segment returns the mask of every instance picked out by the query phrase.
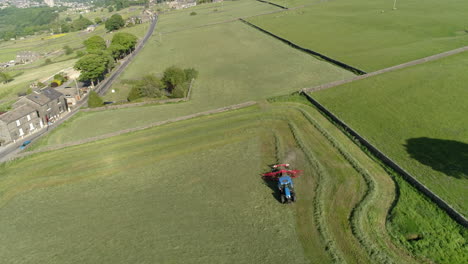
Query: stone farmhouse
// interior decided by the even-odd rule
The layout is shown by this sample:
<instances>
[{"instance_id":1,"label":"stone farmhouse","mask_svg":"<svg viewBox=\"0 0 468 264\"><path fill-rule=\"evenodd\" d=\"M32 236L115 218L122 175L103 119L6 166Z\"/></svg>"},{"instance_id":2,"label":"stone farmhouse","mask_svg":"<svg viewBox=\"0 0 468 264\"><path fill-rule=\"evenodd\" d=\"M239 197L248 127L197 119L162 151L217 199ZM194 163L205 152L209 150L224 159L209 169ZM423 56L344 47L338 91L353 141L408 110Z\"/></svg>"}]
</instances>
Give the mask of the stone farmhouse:
<instances>
[{"instance_id":1,"label":"stone farmhouse","mask_svg":"<svg viewBox=\"0 0 468 264\"><path fill-rule=\"evenodd\" d=\"M170 8L177 9L182 9L196 6L197 4L196 0L176 0L174 1L166 3L168 4Z\"/></svg>"},{"instance_id":2,"label":"stone farmhouse","mask_svg":"<svg viewBox=\"0 0 468 264\"><path fill-rule=\"evenodd\" d=\"M43 128L59 119L63 113L68 110L67 100L63 94L51 88L47 88L38 92L34 92L22 98L13 104L13 109L7 112L0 113L0 145L3 145L15 142Z\"/></svg>"},{"instance_id":3,"label":"stone farmhouse","mask_svg":"<svg viewBox=\"0 0 468 264\"><path fill-rule=\"evenodd\" d=\"M49 124L54 122L60 118L61 114L68 110L67 102L64 95L54 89L50 88L46 88L38 92L34 92L22 98L12 106L17 107L26 104L37 110L38 115L45 124Z\"/></svg>"},{"instance_id":4,"label":"stone farmhouse","mask_svg":"<svg viewBox=\"0 0 468 264\"><path fill-rule=\"evenodd\" d=\"M21 64L30 63L35 61L40 58L40 54L36 52L30 51L20 51L16 56L15 63L17 64Z\"/></svg>"},{"instance_id":5,"label":"stone farmhouse","mask_svg":"<svg viewBox=\"0 0 468 264\"><path fill-rule=\"evenodd\" d=\"M37 110L28 105L25 104L5 113L0 114L0 145L2 145L17 141L28 135L33 133L44 127L44 124L40 118L39 118Z\"/></svg>"}]
</instances>

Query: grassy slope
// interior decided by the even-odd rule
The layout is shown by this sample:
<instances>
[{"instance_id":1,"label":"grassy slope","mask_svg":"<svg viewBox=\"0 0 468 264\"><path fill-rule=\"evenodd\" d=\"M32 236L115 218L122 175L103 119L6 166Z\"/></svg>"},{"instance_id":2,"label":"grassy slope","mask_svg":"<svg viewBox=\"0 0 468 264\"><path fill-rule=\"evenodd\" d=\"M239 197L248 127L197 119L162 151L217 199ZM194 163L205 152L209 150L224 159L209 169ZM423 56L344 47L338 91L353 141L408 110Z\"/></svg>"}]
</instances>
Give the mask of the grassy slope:
<instances>
[{"instance_id":1,"label":"grassy slope","mask_svg":"<svg viewBox=\"0 0 468 264\"><path fill-rule=\"evenodd\" d=\"M286 45L239 22L230 23L164 35L162 44L154 36L141 53L125 72L122 78L138 78L147 73L161 74L164 69L172 65L183 67L194 67L201 73L195 83L190 103L162 105L80 114L73 120L51 134L51 136L43 140L41 144L54 144L93 136L140 125L247 101L261 99L294 91L307 86L320 84L343 78L350 77L350 73L318 60L301 52L290 48ZM113 88L117 89L117 96L126 96L125 86L117 84ZM106 96L106 100L118 98Z\"/></svg>"},{"instance_id":2,"label":"grassy slope","mask_svg":"<svg viewBox=\"0 0 468 264\"><path fill-rule=\"evenodd\" d=\"M420 0L398 1L398 10L392 10L394 1L352 0L350 1L332 1L309 7L283 13L257 17L248 20L253 23L295 43L366 71L373 71L460 47L465 46L468 36L464 31L467 27L464 10L468 7L467 1L451 0L442 2L435 0L424 1Z\"/></svg>"},{"instance_id":3,"label":"grassy slope","mask_svg":"<svg viewBox=\"0 0 468 264\"><path fill-rule=\"evenodd\" d=\"M111 39L113 34L107 34L103 24L96 28L96 30L92 32L86 32L80 31L67 33L61 37L61 34L52 36L48 34L44 34L35 36L29 36L22 40L0 42L0 62L3 62L15 59L18 51L36 51L42 53L57 51L62 49L65 44L75 49L83 46L83 41L92 36L99 35L106 39ZM147 24L142 24L134 27L123 29L119 31L127 31L136 35L140 38L142 38L146 32L144 28L148 28ZM134 14L136 12L128 12L128 8L119 12L125 18ZM93 13L90 13L82 15L93 20L96 15ZM106 16L112 15L110 14Z\"/></svg>"},{"instance_id":4,"label":"grassy slope","mask_svg":"<svg viewBox=\"0 0 468 264\"><path fill-rule=\"evenodd\" d=\"M329 262L322 240L314 224L313 199L315 186L318 179L297 145L286 122L304 122L303 118L292 108L263 106L262 110L254 108L192 120L121 136L90 144L37 155L2 166L0 225L4 247L0 252L2 259L17 260L20 255L24 261L59 263L64 260L83 263L127 263L135 260L185 263L189 258L193 263L237 260L236 263L282 263L287 260L296 263L304 262L306 256L321 263ZM342 189L340 199L329 199L319 218L326 217L327 221L323 221L331 232L323 235L328 239L338 240L336 247L352 264L367 258L355 241L346 223L350 210L359 199L363 189L362 180L340 156L314 128L304 123L303 138L314 140L316 149L327 158L325 167L335 176L349 177L349 184L357 184L359 191ZM296 206L284 207L271 196L272 190L260 180L259 173L266 169L265 164L272 163L278 159L287 159L305 170L306 174L297 181L300 200ZM18 229L8 228L13 222ZM269 129L261 129L269 124Z\"/></svg>"},{"instance_id":5,"label":"grassy slope","mask_svg":"<svg viewBox=\"0 0 468 264\"><path fill-rule=\"evenodd\" d=\"M158 32L168 32L184 30L208 24L216 23L236 19L240 17L245 17L282 10L280 8L270 5L250 0L239 0L237 1L228 1L220 3L205 4L192 8L174 11L171 11L160 16L160 22L155 30ZM195 16L189 14L193 12L197 12Z\"/></svg>"},{"instance_id":6,"label":"grassy slope","mask_svg":"<svg viewBox=\"0 0 468 264\"><path fill-rule=\"evenodd\" d=\"M0 249L2 259L11 261L21 259L23 263L61 263L65 260L71 263L119 263L138 262L205 263L234 262L239 263L276 263L293 262L330 263L330 257L349 263L381 263L383 259L391 263L416 263L414 259L393 243L384 229L387 213L394 196L394 185L386 173L319 113L311 108L297 104L276 103L271 105L263 103L260 106L176 123L57 151L38 154L2 166L0 181L0 243L6 246ZM284 160L304 170L304 175L295 180L300 201L290 206L282 206L272 196L272 191L258 176L269 164ZM443 231L446 226L452 226L454 231L460 230L449 218L419 196L411 187L401 194L399 204L409 200L417 202L421 210L415 212L415 221L424 223L422 208L438 212L433 220ZM429 237L423 242L436 240L440 248L452 255L454 251L446 245L446 233L442 232L437 238ZM358 171L364 168L368 171L372 184L367 183ZM395 214L394 219L407 219L401 214ZM461 241L455 232L451 238ZM424 249L430 249L430 245L420 245Z\"/></svg>"},{"instance_id":7,"label":"grassy slope","mask_svg":"<svg viewBox=\"0 0 468 264\"><path fill-rule=\"evenodd\" d=\"M289 8L298 7L306 5L316 4L320 2L320 0L268 0L268 2L269 2L280 5L281 6Z\"/></svg>"},{"instance_id":8,"label":"grassy slope","mask_svg":"<svg viewBox=\"0 0 468 264\"><path fill-rule=\"evenodd\" d=\"M468 202L465 198L467 191L468 172L466 165L468 134L466 127L468 120L466 113L468 109L465 99L467 94L464 84L468 81L462 66L468 57L467 52L440 60L345 85L311 94L351 126L443 198L453 205L464 214L468 216Z\"/></svg>"}]
</instances>

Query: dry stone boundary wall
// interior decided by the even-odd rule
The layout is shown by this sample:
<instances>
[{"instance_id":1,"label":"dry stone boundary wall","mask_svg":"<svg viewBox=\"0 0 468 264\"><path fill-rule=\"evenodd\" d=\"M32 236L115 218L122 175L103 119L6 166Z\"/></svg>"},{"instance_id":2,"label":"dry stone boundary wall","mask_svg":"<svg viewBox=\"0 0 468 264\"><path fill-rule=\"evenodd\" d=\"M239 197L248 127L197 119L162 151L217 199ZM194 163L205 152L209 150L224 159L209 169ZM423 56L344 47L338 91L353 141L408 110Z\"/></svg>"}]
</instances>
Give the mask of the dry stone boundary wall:
<instances>
[{"instance_id":1,"label":"dry stone boundary wall","mask_svg":"<svg viewBox=\"0 0 468 264\"><path fill-rule=\"evenodd\" d=\"M192 114L163 121L155 122L144 126L133 128L126 129L102 135L81 140L62 144L53 146L45 147L39 150L21 153L9 159L12 160L27 156L38 153L61 149L67 147L79 145L100 140L124 134L128 133L142 130L163 125L176 122L190 119L229 111L243 108L255 105L258 102L252 101L242 103L238 104L220 108L202 112Z\"/></svg>"}]
</instances>

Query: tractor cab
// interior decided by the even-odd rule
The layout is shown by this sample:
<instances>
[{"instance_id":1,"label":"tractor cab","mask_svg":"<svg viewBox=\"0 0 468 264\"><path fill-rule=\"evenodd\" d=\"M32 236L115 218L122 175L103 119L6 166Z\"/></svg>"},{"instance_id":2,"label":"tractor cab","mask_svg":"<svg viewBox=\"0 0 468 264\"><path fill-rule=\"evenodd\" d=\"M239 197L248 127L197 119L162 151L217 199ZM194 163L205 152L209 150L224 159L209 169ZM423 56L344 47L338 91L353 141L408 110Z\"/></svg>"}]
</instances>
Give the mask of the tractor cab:
<instances>
[{"instance_id":1,"label":"tractor cab","mask_svg":"<svg viewBox=\"0 0 468 264\"><path fill-rule=\"evenodd\" d=\"M279 164L271 166L272 170L271 172L265 173L263 175L263 179L272 180L278 181L278 189L280 193L280 198L282 203L290 203L296 201L296 197L293 183L292 179L298 176L303 171L299 170L293 170L289 169L289 164Z\"/></svg>"},{"instance_id":2,"label":"tractor cab","mask_svg":"<svg viewBox=\"0 0 468 264\"><path fill-rule=\"evenodd\" d=\"M280 196L281 200L282 203L286 203L295 202L296 200L293 183L291 177L287 175L283 176L281 176L278 180L278 188L280 192L281 198Z\"/></svg>"}]
</instances>

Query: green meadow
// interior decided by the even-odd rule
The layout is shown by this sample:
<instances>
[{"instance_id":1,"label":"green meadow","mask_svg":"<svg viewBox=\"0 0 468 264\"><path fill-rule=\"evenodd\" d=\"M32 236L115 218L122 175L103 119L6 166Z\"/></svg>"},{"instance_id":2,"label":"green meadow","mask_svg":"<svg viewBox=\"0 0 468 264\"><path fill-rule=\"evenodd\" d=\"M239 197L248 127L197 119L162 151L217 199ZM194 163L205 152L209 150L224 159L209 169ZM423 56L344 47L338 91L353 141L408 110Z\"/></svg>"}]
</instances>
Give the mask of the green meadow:
<instances>
[{"instance_id":1,"label":"green meadow","mask_svg":"<svg viewBox=\"0 0 468 264\"><path fill-rule=\"evenodd\" d=\"M457 0L440 1L434 0L419 0L397 1L397 9L393 10L394 1L382 0L360 0L342 1L338 0L325 2L296 10L274 14L249 18L248 21L260 27L301 46L323 54L367 72L373 71L465 46L468 39L465 11L468 7L468 2Z\"/></svg>"},{"instance_id":2,"label":"green meadow","mask_svg":"<svg viewBox=\"0 0 468 264\"><path fill-rule=\"evenodd\" d=\"M463 214L468 215L468 202L466 198L468 178L468 170L466 159L468 152L468 142L467 117L468 106L465 99L468 94L465 85L468 79L464 73L464 66L468 57L466 52L439 60L354 82L330 89L317 92L310 94L336 114L357 131L440 196L451 204Z\"/></svg>"}]
</instances>

